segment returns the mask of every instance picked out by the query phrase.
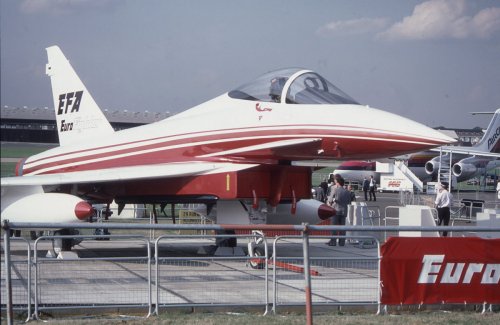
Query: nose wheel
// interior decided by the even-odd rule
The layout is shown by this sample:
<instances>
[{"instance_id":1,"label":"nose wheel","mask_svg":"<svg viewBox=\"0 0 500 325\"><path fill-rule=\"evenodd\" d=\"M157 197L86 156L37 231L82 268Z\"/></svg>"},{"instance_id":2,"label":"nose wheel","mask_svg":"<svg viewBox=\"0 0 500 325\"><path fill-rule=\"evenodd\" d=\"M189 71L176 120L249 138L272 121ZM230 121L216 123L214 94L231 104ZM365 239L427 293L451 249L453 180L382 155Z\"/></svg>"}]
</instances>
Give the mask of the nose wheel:
<instances>
[{"instance_id":1,"label":"nose wheel","mask_svg":"<svg viewBox=\"0 0 500 325\"><path fill-rule=\"evenodd\" d=\"M254 269L263 269L265 266L266 260L267 259L262 257L266 255L265 254L264 249L260 247L253 247L253 251L252 252L249 250L250 259L249 262L250 267Z\"/></svg>"}]
</instances>

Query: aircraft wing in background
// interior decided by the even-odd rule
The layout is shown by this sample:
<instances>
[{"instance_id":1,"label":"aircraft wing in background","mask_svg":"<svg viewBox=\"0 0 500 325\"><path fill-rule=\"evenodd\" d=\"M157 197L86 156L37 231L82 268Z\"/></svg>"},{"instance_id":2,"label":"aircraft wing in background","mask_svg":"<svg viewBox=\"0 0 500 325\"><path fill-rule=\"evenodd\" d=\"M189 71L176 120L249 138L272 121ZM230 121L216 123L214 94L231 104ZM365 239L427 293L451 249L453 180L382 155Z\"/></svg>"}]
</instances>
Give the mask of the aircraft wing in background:
<instances>
[{"instance_id":1,"label":"aircraft wing in background","mask_svg":"<svg viewBox=\"0 0 500 325\"><path fill-rule=\"evenodd\" d=\"M460 154L467 155L475 156L490 157L495 157L500 158L500 154L498 153L489 152L476 150L475 149L474 147L470 147L470 149L467 149L467 147L460 147L446 146L446 147L430 149L431 151L438 152L442 151L444 153Z\"/></svg>"}]
</instances>

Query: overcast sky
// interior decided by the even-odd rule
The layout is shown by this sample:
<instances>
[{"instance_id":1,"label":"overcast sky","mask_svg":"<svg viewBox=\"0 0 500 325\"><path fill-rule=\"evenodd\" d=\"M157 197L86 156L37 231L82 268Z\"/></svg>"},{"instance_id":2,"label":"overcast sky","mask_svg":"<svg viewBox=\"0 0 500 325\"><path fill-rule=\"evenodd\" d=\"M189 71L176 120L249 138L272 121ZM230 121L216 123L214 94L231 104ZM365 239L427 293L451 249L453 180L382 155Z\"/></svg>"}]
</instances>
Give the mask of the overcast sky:
<instances>
[{"instance_id":1,"label":"overcast sky","mask_svg":"<svg viewBox=\"0 0 500 325\"><path fill-rule=\"evenodd\" d=\"M179 112L226 92L271 70L286 67L303 67L315 70L361 103L399 114L431 126L466 128L477 126L486 127L490 116L471 116L470 111L492 111L500 107L500 2L491 0L441 0L419 1L381 0L377 1L327 0L310 1L302 0L275 1L271 0L238 1L234 0L191 1L183 0L0 0L1 82L1 106L53 107L49 79L45 74L46 46L59 45L101 108L118 109Z\"/></svg>"}]
</instances>

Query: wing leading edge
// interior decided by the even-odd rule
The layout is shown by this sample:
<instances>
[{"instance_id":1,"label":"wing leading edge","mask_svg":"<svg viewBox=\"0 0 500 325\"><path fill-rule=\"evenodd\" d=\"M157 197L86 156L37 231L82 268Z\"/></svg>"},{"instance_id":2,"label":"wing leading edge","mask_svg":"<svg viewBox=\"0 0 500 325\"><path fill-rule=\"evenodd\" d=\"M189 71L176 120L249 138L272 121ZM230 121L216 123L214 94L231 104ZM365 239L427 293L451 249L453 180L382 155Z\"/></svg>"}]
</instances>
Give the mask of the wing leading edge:
<instances>
[{"instance_id":1,"label":"wing leading edge","mask_svg":"<svg viewBox=\"0 0 500 325\"><path fill-rule=\"evenodd\" d=\"M112 182L128 180L139 180L161 178L168 178L209 174L241 170L251 168L258 165L253 164L214 163L199 162L194 162L190 163L175 163L113 168L86 171L41 175L2 178L2 187L21 186L33 186L92 183Z\"/></svg>"},{"instance_id":2,"label":"wing leading edge","mask_svg":"<svg viewBox=\"0 0 500 325\"><path fill-rule=\"evenodd\" d=\"M493 157L500 158L500 154L498 153L489 152L483 151L478 150L473 147L469 147L471 148L469 149L463 147L459 147L448 146L440 148L430 149L430 151L439 152L441 151L445 153L460 154L475 156L488 157Z\"/></svg>"}]
</instances>

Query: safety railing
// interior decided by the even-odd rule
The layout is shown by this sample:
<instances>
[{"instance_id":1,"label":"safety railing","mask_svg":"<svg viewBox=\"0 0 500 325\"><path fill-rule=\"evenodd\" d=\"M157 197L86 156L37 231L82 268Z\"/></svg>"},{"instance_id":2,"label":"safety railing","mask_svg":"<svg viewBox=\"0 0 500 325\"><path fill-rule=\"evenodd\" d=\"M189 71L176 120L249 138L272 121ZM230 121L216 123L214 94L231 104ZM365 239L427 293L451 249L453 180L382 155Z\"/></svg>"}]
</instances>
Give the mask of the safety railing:
<instances>
[{"instance_id":1,"label":"safety railing","mask_svg":"<svg viewBox=\"0 0 500 325\"><path fill-rule=\"evenodd\" d=\"M380 243L376 238L368 236L309 236L310 241L320 242L320 246L329 239L346 241L348 246L357 245L362 248L364 243L368 242L377 243L371 247L376 248L377 254L372 256L349 255L333 256L331 250L322 249L316 249L314 256L310 256L308 262L304 257L301 250L292 248L303 244L301 236L279 236L274 239L272 263L273 269L273 312L276 313L279 306L304 305L304 289L300 284L303 280L304 269L309 268L311 283L311 297L313 305L380 305ZM287 253L294 252L299 253L298 256L290 256L282 255L285 246Z\"/></svg>"},{"instance_id":2,"label":"safety railing","mask_svg":"<svg viewBox=\"0 0 500 325\"><path fill-rule=\"evenodd\" d=\"M118 307L141 307L148 310L147 315L151 315L151 253L149 240L142 236L98 235L85 236L77 235L69 236L43 236L37 239L34 244L34 257L33 261L35 278L34 285L35 289L34 316L35 320L42 310L72 309L76 307L89 309ZM57 239L83 241L78 245L90 246L89 240L99 239L99 249L89 256L74 253L62 258L57 258L40 256L40 252L51 249L52 241ZM111 244L116 245L120 242L128 246L127 257L113 255L110 249L105 247ZM130 245L138 247L132 250ZM128 268L122 265L128 263Z\"/></svg>"},{"instance_id":3,"label":"safety railing","mask_svg":"<svg viewBox=\"0 0 500 325\"><path fill-rule=\"evenodd\" d=\"M265 243L265 238L257 233L249 235L163 235L155 240L155 290L156 294L155 307L155 314L159 314L161 308L175 307L232 306L263 306L266 315L269 301L268 292L268 270L267 263L268 257L267 244L263 255L254 256L250 259L241 247L220 247L225 251L219 256L213 244L216 240L229 239L246 239L254 242L261 241ZM181 240L190 240L191 252L202 244L209 244L199 248L198 253L206 256L183 256L179 256L178 251L187 250L186 245L179 244ZM260 267L250 268L248 263L254 263ZM207 238L213 241L207 242ZM232 251L230 256L228 250Z\"/></svg>"},{"instance_id":4,"label":"safety railing","mask_svg":"<svg viewBox=\"0 0 500 325\"><path fill-rule=\"evenodd\" d=\"M1 263L1 274L5 276L8 272L11 277L6 277L2 276L2 282L6 281L5 286L10 285L12 289L9 298L8 294L8 290L0 289L0 301L5 302L10 301L12 306L12 310L23 312L26 312L29 321L32 311L33 296L32 291L32 272L31 268L32 262L32 250L30 242L23 238L10 238L9 248L16 250L19 254L2 254ZM6 258L9 258L10 264L10 269L6 268ZM6 305L2 305L2 310L7 310ZM5 244L2 238L2 246L5 247Z\"/></svg>"},{"instance_id":5,"label":"safety railing","mask_svg":"<svg viewBox=\"0 0 500 325\"><path fill-rule=\"evenodd\" d=\"M5 266L2 270L5 286L2 290L2 301L5 305L6 314L11 317L15 305L20 308L23 300L29 305L34 301L34 311L33 318L37 318L42 310L61 309L125 308L129 307L147 309L147 316L164 308L179 306L263 306L267 313L270 290L267 283L272 283L273 303L273 310L286 305L306 306L306 317L312 317L312 305L377 304L380 312L380 245L376 237L352 235L362 233L388 233L405 231L434 232L439 231L470 232L500 232L499 227L470 227L364 226L259 225L188 225L106 224L109 230L137 229L142 230L203 230L221 233L227 231L299 231L303 235L298 237L279 237L274 241L272 261L265 240L260 240L265 251L254 256L208 256L184 255L175 245L171 248L165 247L167 243L176 243L181 238L192 241L190 245L197 245L205 237L201 235L165 235L155 240L155 254L152 258L150 241L144 236L89 235L55 236L42 236L33 243L34 257L27 256L18 265L26 265L26 280L14 282L17 264L10 244L17 242L9 238L12 230L52 229L59 228L94 229L103 225L85 224L12 223L4 222L3 261ZM345 231L348 235L344 237L351 249L365 248L359 244L369 240L376 243L371 253L361 259L344 254L341 247L332 248L324 245L325 237L313 237L308 234L313 231ZM41 253L46 250L50 250L54 239L73 239L81 241L74 250L78 257L67 254L63 259L49 258ZM254 241L258 236L254 233L250 235L212 235L212 241L220 237L243 237ZM17 288L25 286L26 296L13 294ZM273 282L269 282L268 270L273 267ZM29 279L32 267L34 271L34 278ZM290 256L290 250L297 253ZM107 247L109 243L116 248ZM210 294L215 291L216 297Z\"/></svg>"}]
</instances>

